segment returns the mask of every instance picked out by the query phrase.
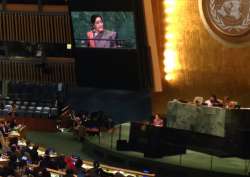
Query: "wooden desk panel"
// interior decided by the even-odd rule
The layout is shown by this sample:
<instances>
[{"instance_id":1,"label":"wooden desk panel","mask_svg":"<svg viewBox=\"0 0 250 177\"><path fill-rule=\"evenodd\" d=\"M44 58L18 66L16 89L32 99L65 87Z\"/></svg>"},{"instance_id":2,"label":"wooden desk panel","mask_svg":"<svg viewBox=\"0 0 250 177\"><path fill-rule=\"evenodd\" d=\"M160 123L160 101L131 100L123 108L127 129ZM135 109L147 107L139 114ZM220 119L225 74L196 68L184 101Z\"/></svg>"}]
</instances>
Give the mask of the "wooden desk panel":
<instances>
[{"instance_id":1,"label":"wooden desk panel","mask_svg":"<svg viewBox=\"0 0 250 177\"><path fill-rule=\"evenodd\" d=\"M52 120L47 118L42 118L24 117L15 117L15 118L16 119L18 124L22 124L26 126L27 128L27 130L38 131L55 132L57 131L56 126L56 120ZM14 118L9 117L2 117L3 119L8 120L13 120Z\"/></svg>"}]
</instances>

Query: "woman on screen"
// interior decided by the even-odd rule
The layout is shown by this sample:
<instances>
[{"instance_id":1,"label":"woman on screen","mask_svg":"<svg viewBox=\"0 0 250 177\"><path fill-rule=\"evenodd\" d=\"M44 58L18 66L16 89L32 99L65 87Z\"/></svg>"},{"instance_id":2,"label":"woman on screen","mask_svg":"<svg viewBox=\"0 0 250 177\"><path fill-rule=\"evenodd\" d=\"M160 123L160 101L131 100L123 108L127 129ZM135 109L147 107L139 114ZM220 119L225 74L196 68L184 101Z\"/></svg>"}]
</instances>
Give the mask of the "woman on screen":
<instances>
[{"instance_id":1,"label":"woman on screen","mask_svg":"<svg viewBox=\"0 0 250 177\"><path fill-rule=\"evenodd\" d=\"M90 20L91 22L91 31L87 32L87 43L88 47L93 48L116 48L117 46L117 33L113 31L105 30L104 28L104 24L103 17L99 15L92 15Z\"/></svg>"}]
</instances>

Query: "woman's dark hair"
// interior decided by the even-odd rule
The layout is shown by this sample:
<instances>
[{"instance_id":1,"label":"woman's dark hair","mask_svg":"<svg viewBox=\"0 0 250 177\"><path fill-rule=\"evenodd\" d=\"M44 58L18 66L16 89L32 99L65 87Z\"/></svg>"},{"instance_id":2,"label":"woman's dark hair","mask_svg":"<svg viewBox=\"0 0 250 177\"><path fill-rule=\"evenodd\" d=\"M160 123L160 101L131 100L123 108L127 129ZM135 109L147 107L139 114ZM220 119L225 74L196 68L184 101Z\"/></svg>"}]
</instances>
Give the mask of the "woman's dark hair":
<instances>
[{"instance_id":1,"label":"woman's dark hair","mask_svg":"<svg viewBox=\"0 0 250 177\"><path fill-rule=\"evenodd\" d=\"M81 159L77 159L76 164L75 162L75 167L79 169L80 168L82 167L83 163Z\"/></svg>"},{"instance_id":2,"label":"woman's dark hair","mask_svg":"<svg viewBox=\"0 0 250 177\"><path fill-rule=\"evenodd\" d=\"M93 167L95 168L99 168L100 166L100 165L99 161L95 160L93 163Z\"/></svg>"},{"instance_id":3,"label":"woman's dark hair","mask_svg":"<svg viewBox=\"0 0 250 177\"><path fill-rule=\"evenodd\" d=\"M92 15L90 20L92 28L93 28L94 25L97 18L100 17L103 22L103 17L101 15L95 14L93 15Z\"/></svg>"}]
</instances>

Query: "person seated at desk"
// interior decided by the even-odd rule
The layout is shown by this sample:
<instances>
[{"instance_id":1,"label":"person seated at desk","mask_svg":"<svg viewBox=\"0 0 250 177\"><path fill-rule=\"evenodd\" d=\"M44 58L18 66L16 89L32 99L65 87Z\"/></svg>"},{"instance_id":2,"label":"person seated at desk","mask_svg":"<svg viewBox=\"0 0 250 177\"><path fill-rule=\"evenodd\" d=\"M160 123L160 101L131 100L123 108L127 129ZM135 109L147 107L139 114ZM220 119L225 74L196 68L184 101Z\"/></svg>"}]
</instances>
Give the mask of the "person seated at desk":
<instances>
[{"instance_id":1,"label":"person seated at desk","mask_svg":"<svg viewBox=\"0 0 250 177\"><path fill-rule=\"evenodd\" d=\"M4 121L4 126L7 132L11 132L10 121Z\"/></svg>"},{"instance_id":2,"label":"person seated at desk","mask_svg":"<svg viewBox=\"0 0 250 177\"><path fill-rule=\"evenodd\" d=\"M38 163L40 159L38 152L39 146L38 144L35 144L31 150L29 150L30 155L32 163L34 164L38 164Z\"/></svg>"},{"instance_id":3,"label":"person seated at desk","mask_svg":"<svg viewBox=\"0 0 250 177\"><path fill-rule=\"evenodd\" d=\"M7 137L9 133L9 131L7 127L5 126L4 122L1 121L0 124L0 130L5 137Z\"/></svg>"},{"instance_id":4,"label":"person seated at desk","mask_svg":"<svg viewBox=\"0 0 250 177\"><path fill-rule=\"evenodd\" d=\"M26 142L26 144L22 149L23 151L29 154L31 154L31 149L32 151L31 147L31 143L28 139Z\"/></svg>"},{"instance_id":5,"label":"person seated at desk","mask_svg":"<svg viewBox=\"0 0 250 177\"><path fill-rule=\"evenodd\" d=\"M0 132L0 141L2 148L3 153L7 152L9 148L6 141L5 140L5 139L1 131Z\"/></svg>"},{"instance_id":6,"label":"person seated at desk","mask_svg":"<svg viewBox=\"0 0 250 177\"><path fill-rule=\"evenodd\" d=\"M11 129L15 128L18 124L17 125L17 121L18 120L14 119L10 122L10 127Z\"/></svg>"},{"instance_id":7,"label":"person seated at desk","mask_svg":"<svg viewBox=\"0 0 250 177\"><path fill-rule=\"evenodd\" d=\"M94 177L107 176L111 176L111 173L105 172L100 166L100 165L99 161L94 161L93 164L93 168L92 168L87 171L85 176L88 177Z\"/></svg>"},{"instance_id":8,"label":"person seated at desk","mask_svg":"<svg viewBox=\"0 0 250 177\"><path fill-rule=\"evenodd\" d=\"M11 104L12 108L11 112L10 113L11 117L15 117L16 113L16 106L15 102Z\"/></svg>"},{"instance_id":9,"label":"person seated at desk","mask_svg":"<svg viewBox=\"0 0 250 177\"><path fill-rule=\"evenodd\" d=\"M198 96L194 98L193 103L194 104L197 106L199 106L203 104L203 97L200 97Z\"/></svg>"},{"instance_id":10,"label":"person seated at desk","mask_svg":"<svg viewBox=\"0 0 250 177\"><path fill-rule=\"evenodd\" d=\"M237 108L235 107L239 104L235 101L229 100L231 99L227 96L225 96L223 100L223 107L227 109L232 109Z\"/></svg>"},{"instance_id":11,"label":"person seated at desk","mask_svg":"<svg viewBox=\"0 0 250 177\"><path fill-rule=\"evenodd\" d=\"M164 126L164 122L162 118L160 118L159 114L155 114L152 121L152 125L156 127L163 127Z\"/></svg>"},{"instance_id":12,"label":"person seated at desk","mask_svg":"<svg viewBox=\"0 0 250 177\"><path fill-rule=\"evenodd\" d=\"M44 156L40 162L40 165L38 165L42 168L48 168L55 169L55 164L52 160L48 153L45 152Z\"/></svg>"},{"instance_id":13,"label":"person seated at desk","mask_svg":"<svg viewBox=\"0 0 250 177\"><path fill-rule=\"evenodd\" d=\"M76 163L75 161L75 166L76 170L75 168L75 173L77 176L78 177L85 177L86 171L83 167L82 168L83 163L81 159L77 159Z\"/></svg>"},{"instance_id":14,"label":"person seated at desk","mask_svg":"<svg viewBox=\"0 0 250 177\"><path fill-rule=\"evenodd\" d=\"M205 101L205 104L209 107L216 106L220 107L223 106L222 101L215 96L217 95L212 94L214 95L211 95L209 99Z\"/></svg>"},{"instance_id":15,"label":"person seated at desk","mask_svg":"<svg viewBox=\"0 0 250 177\"><path fill-rule=\"evenodd\" d=\"M82 123L80 117L76 117L74 120L73 125L73 133L74 135L78 135L79 134L79 130L80 128Z\"/></svg>"}]
</instances>

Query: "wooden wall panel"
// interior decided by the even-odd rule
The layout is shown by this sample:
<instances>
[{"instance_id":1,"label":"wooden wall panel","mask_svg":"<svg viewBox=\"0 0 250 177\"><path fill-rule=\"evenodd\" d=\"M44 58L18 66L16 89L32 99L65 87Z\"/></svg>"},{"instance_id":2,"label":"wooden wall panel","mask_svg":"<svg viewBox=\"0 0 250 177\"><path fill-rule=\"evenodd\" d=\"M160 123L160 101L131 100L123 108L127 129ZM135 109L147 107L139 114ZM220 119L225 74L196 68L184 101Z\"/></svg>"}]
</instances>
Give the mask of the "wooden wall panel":
<instances>
[{"instance_id":1,"label":"wooden wall panel","mask_svg":"<svg viewBox=\"0 0 250 177\"><path fill-rule=\"evenodd\" d=\"M6 32L6 23L5 16L6 18L5 13L3 13L1 21L2 21L3 27L3 36L0 38L5 41L6 39L6 35L7 37Z\"/></svg>"},{"instance_id":2,"label":"wooden wall panel","mask_svg":"<svg viewBox=\"0 0 250 177\"><path fill-rule=\"evenodd\" d=\"M177 72L177 79L170 82L163 80L164 90L162 93L152 93L152 107L154 112L166 113L167 102L172 99L177 98L192 101L195 96L203 96L206 100L211 94L215 94L220 98L226 95L237 101L244 106L250 106L250 66L249 62L250 54L250 46L240 47L236 48L226 46L213 38L203 25L199 12L198 4L198 0L180 0L182 1L177 1L178 9L175 20L172 25L175 25L176 34L178 34L177 45L177 57L180 63L180 68ZM164 42L164 35L162 31L164 28L163 15L162 0L152 0L155 10L156 28L159 44L159 53L163 54ZM160 59L161 64L163 61L163 55Z\"/></svg>"},{"instance_id":3,"label":"wooden wall panel","mask_svg":"<svg viewBox=\"0 0 250 177\"><path fill-rule=\"evenodd\" d=\"M68 12L69 10L67 5L43 5L42 9L44 13L45 12Z\"/></svg>"},{"instance_id":4,"label":"wooden wall panel","mask_svg":"<svg viewBox=\"0 0 250 177\"><path fill-rule=\"evenodd\" d=\"M53 43L64 44L71 43L71 37L70 33L71 31L71 27L69 21L69 13L52 14L27 12L0 12L0 24L1 22L0 40L11 41L17 41L43 43Z\"/></svg>"},{"instance_id":5,"label":"wooden wall panel","mask_svg":"<svg viewBox=\"0 0 250 177\"><path fill-rule=\"evenodd\" d=\"M7 2L6 6L6 10L11 11L15 11L32 12L38 12L39 10L39 6L36 4L17 4L13 3L9 4ZM66 5L42 5L42 12L68 12L69 10L68 11L68 6ZM0 9L2 7L1 3L0 5Z\"/></svg>"},{"instance_id":6,"label":"wooden wall panel","mask_svg":"<svg viewBox=\"0 0 250 177\"><path fill-rule=\"evenodd\" d=\"M31 12L29 11L34 12L38 12L38 5L34 4L8 4L7 2L6 6L6 10L11 11L16 11Z\"/></svg>"},{"instance_id":7,"label":"wooden wall panel","mask_svg":"<svg viewBox=\"0 0 250 177\"><path fill-rule=\"evenodd\" d=\"M4 40L1 38L4 36L3 33L4 28L3 25L3 20L2 19L3 17L1 16L3 16L0 12L0 40Z\"/></svg>"},{"instance_id":8,"label":"wooden wall panel","mask_svg":"<svg viewBox=\"0 0 250 177\"><path fill-rule=\"evenodd\" d=\"M41 63L32 60L27 58L27 59L15 61L16 60L1 59L0 62L0 80L13 80L28 81L32 81L42 83L57 83L61 82L69 84L75 84L75 74L74 65L74 59L68 58L67 59L63 58L51 58L53 59L48 58L48 65L49 71L45 71L45 69L41 67Z\"/></svg>"},{"instance_id":9,"label":"wooden wall panel","mask_svg":"<svg viewBox=\"0 0 250 177\"><path fill-rule=\"evenodd\" d=\"M71 30L70 20L69 16L64 17L66 18L66 25L65 23L66 27L65 25L66 29L66 39L67 43L71 43ZM69 40L70 42L68 42Z\"/></svg>"}]
</instances>

